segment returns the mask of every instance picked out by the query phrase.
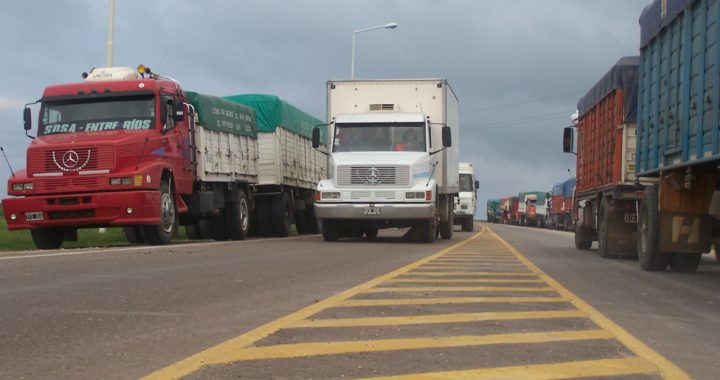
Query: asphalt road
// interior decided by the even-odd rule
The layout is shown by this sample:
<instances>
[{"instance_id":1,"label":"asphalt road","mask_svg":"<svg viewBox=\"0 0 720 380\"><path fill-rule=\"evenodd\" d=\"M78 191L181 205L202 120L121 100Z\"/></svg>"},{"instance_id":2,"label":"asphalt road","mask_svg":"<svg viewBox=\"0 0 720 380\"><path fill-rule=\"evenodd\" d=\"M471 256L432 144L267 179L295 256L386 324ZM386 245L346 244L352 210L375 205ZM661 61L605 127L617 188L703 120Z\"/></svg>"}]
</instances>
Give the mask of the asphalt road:
<instances>
[{"instance_id":1,"label":"asphalt road","mask_svg":"<svg viewBox=\"0 0 720 380\"><path fill-rule=\"evenodd\" d=\"M676 365L696 379L714 379L720 371L717 359L720 339L720 267L708 259L697 274L642 273L636 261L602 259L592 253L575 251L569 233L492 225L491 229L517 249L510 248L489 231L474 235L456 231L454 239L429 245L403 242L397 232L383 233L377 241L352 240L325 244L319 236L181 245L0 255L0 378L127 379L155 373L159 378L181 374L193 378L319 378L370 377L437 372L460 376L505 375L510 378L554 371L572 377L584 375L632 378L656 378L673 373Z\"/></svg>"}]
</instances>

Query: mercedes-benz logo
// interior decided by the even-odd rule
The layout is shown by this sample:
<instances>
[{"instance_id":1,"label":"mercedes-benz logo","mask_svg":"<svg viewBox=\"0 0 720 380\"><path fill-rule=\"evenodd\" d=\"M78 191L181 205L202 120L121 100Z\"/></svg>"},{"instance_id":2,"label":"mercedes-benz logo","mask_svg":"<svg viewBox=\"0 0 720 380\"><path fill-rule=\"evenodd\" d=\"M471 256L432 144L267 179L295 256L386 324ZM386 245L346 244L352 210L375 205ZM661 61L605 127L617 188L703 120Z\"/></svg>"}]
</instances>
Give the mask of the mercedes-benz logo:
<instances>
[{"instance_id":1,"label":"mercedes-benz logo","mask_svg":"<svg viewBox=\"0 0 720 380\"><path fill-rule=\"evenodd\" d=\"M380 172L377 168L373 167L371 167L366 173L365 182L369 184L376 184L379 182L380 178Z\"/></svg>"},{"instance_id":2,"label":"mercedes-benz logo","mask_svg":"<svg viewBox=\"0 0 720 380\"><path fill-rule=\"evenodd\" d=\"M79 157L78 153L72 150L70 150L65 153L64 153L62 158L62 162L64 166L70 169L75 168L79 163Z\"/></svg>"}]
</instances>

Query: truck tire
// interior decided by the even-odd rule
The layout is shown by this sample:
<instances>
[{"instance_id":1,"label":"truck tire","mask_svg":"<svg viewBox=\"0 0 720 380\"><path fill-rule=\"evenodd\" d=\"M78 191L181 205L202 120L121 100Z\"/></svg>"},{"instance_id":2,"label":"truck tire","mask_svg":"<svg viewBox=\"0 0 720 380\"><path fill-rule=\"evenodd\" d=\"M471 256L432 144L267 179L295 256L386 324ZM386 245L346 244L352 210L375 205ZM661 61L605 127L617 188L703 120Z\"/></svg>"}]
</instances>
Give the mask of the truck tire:
<instances>
[{"instance_id":1,"label":"truck tire","mask_svg":"<svg viewBox=\"0 0 720 380\"><path fill-rule=\"evenodd\" d=\"M454 214L451 208L448 206L449 213L447 222L440 222L440 236L444 239L449 240L447 239L452 239L453 233Z\"/></svg>"},{"instance_id":2,"label":"truck tire","mask_svg":"<svg viewBox=\"0 0 720 380\"><path fill-rule=\"evenodd\" d=\"M658 200L658 191L657 186L650 186L645 189L640 205L638 223L638 250L638 259L643 270L650 271L665 271L671 259L670 254L659 251L659 229Z\"/></svg>"},{"instance_id":3,"label":"truck tire","mask_svg":"<svg viewBox=\"0 0 720 380\"><path fill-rule=\"evenodd\" d=\"M600 202L600 208L598 218L598 250L601 257L606 258L610 257L611 253L608 248L608 241L609 237L608 228L607 224L608 224L610 214L608 202L607 198L603 198Z\"/></svg>"},{"instance_id":4,"label":"truck tire","mask_svg":"<svg viewBox=\"0 0 720 380\"><path fill-rule=\"evenodd\" d=\"M434 219L422 220L416 227L418 232L418 240L423 243L432 243L436 240L437 234L437 227ZM440 228L442 231L442 223Z\"/></svg>"},{"instance_id":5,"label":"truck tire","mask_svg":"<svg viewBox=\"0 0 720 380\"><path fill-rule=\"evenodd\" d=\"M306 218L305 214L307 211L300 213L295 213L294 220L296 228L297 233L301 235L307 234L308 232L307 231Z\"/></svg>"},{"instance_id":6,"label":"truck tire","mask_svg":"<svg viewBox=\"0 0 720 380\"><path fill-rule=\"evenodd\" d=\"M583 250L590 250L593 241L591 235L588 231L583 228L577 228L574 235L575 237L575 245L576 249Z\"/></svg>"},{"instance_id":7,"label":"truck tire","mask_svg":"<svg viewBox=\"0 0 720 380\"><path fill-rule=\"evenodd\" d=\"M463 220L462 226L462 230L466 232L472 232L474 229L474 222L472 218L473 217L471 217Z\"/></svg>"},{"instance_id":8,"label":"truck tire","mask_svg":"<svg viewBox=\"0 0 720 380\"><path fill-rule=\"evenodd\" d=\"M249 210L248 201L244 191L241 189L236 189L235 197L236 201L228 202L225 210L226 228L228 235L231 240L244 240L247 236L249 229Z\"/></svg>"},{"instance_id":9,"label":"truck tire","mask_svg":"<svg viewBox=\"0 0 720 380\"><path fill-rule=\"evenodd\" d=\"M293 211L289 195L287 193L283 193L272 198L272 216L273 232L275 236L281 237L285 237L289 236L292 221Z\"/></svg>"},{"instance_id":10,"label":"truck tire","mask_svg":"<svg viewBox=\"0 0 720 380\"><path fill-rule=\"evenodd\" d=\"M178 222L178 216L176 208L175 198L167 180L162 180L160 187L160 224L154 225L142 226L142 234L146 242L152 245L162 245L170 243L177 230Z\"/></svg>"},{"instance_id":11,"label":"truck tire","mask_svg":"<svg viewBox=\"0 0 720 380\"><path fill-rule=\"evenodd\" d=\"M670 269L674 272L685 273L691 273L696 272L701 260L702 253L674 253L671 258L669 262Z\"/></svg>"},{"instance_id":12,"label":"truck tire","mask_svg":"<svg viewBox=\"0 0 720 380\"><path fill-rule=\"evenodd\" d=\"M257 232L259 236L270 236L273 234L272 229L272 220L270 199L267 197L257 197L256 200L256 210Z\"/></svg>"},{"instance_id":13,"label":"truck tire","mask_svg":"<svg viewBox=\"0 0 720 380\"><path fill-rule=\"evenodd\" d=\"M322 219L322 234L324 241L337 241L339 238L338 228L335 220L327 219Z\"/></svg>"},{"instance_id":14,"label":"truck tire","mask_svg":"<svg viewBox=\"0 0 720 380\"><path fill-rule=\"evenodd\" d=\"M124 226L122 229L124 235L127 241L131 244L141 244L145 242L142 235L141 226Z\"/></svg>"},{"instance_id":15,"label":"truck tire","mask_svg":"<svg viewBox=\"0 0 720 380\"><path fill-rule=\"evenodd\" d=\"M46 250L49 249L57 249L61 247L64 240L64 230L61 228L42 228L38 229L32 229L31 232L32 239L37 248Z\"/></svg>"},{"instance_id":16,"label":"truck tire","mask_svg":"<svg viewBox=\"0 0 720 380\"><path fill-rule=\"evenodd\" d=\"M318 222L315 213L313 205L307 206L304 214L305 222L306 234L318 234Z\"/></svg>"}]
</instances>

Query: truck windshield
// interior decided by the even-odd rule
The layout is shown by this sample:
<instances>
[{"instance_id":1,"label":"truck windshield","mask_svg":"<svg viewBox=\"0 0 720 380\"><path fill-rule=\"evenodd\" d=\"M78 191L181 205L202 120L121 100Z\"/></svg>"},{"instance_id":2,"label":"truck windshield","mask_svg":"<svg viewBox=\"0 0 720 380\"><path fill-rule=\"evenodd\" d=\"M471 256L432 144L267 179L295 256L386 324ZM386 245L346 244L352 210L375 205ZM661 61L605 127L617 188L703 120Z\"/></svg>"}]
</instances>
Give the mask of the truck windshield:
<instances>
[{"instance_id":1,"label":"truck windshield","mask_svg":"<svg viewBox=\"0 0 720 380\"><path fill-rule=\"evenodd\" d=\"M335 130L335 134L333 142L333 152L354 152L403 151L426 152L425 123L394 123L388 124L382 123L337 123Z\"/></svg>"},{"instance_id":2,"label":"truck windshield","mask_svg":"<svg viewBox=\"0 0 720 380\"><path fill-rule=\"evenodd\" d=\"M155 104L153 95L116 98L110 98L52 101L42 102L41 113L38 135L49 135L65 133L90 132L117 130L140 130L155 129Z\"/></svg>"},{"instance_id":3,"label":"truck windshield","mask_svg":"<svg viewBox=\"0 0 720 380\"><path fill-rule=\"evenodd\" d=\"M459 179L459 187L460 187L459 191L464 192L470 192L474 191L473 186L472 176L469 174L460 174Z\"/></svg>"}]
</instances>

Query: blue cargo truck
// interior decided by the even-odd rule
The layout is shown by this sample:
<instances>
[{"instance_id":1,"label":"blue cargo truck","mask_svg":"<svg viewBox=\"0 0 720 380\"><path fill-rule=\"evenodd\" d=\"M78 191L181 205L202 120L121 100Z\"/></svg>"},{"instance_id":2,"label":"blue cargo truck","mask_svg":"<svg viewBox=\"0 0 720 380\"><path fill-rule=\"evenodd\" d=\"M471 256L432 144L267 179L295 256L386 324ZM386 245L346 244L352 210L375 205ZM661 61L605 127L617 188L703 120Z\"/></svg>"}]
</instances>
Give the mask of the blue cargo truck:
<instances>
[{"instance_id":1,"label":"blue cargo truck","mask_svg":"<svg viewBox=\"0 0 720 380\"><path fill-rule=\"evenodd\" d=\"M645 8L640 18L641 31L636 162L636 172L638 176L655 178L655 184L645 188L638 210L638 256L643 270L664 271L669 266L673 271L691 272L696 270L702 254L709 252L713 240L720 237L720 137L720 27L720 9L718 0L657 0Z\"/></svg>"}]
</instances>

